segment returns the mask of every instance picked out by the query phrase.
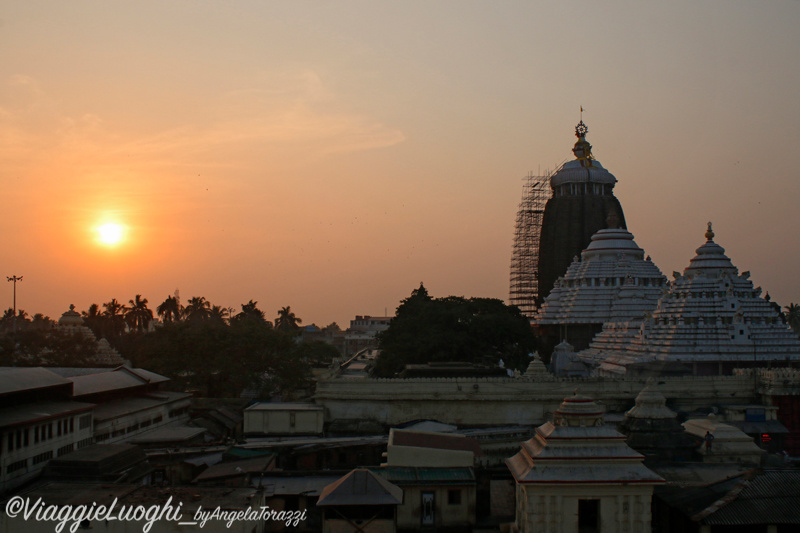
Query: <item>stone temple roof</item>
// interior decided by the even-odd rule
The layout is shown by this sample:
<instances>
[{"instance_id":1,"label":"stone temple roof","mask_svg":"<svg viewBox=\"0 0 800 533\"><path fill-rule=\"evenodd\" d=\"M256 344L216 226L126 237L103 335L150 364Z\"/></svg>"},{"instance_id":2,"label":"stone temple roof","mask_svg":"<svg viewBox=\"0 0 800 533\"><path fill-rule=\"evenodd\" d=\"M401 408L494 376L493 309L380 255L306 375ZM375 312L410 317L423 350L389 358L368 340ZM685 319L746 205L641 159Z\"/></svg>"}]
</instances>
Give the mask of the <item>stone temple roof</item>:
<instances>
[{"instance_id":1,"label":"stone temple roof","mask_svg":"<svg viewBox=\"0 0 800 533\"><path fill-rule=\"evenodd\" d=\"M620 374L625 372L624 366L631 363L658 360L690 362L698 361L738 361L747 362L769 360L800 360L800 341L791 329L783 323L769 302L760 296L761 288L754 288L747 272L740 274L720 246L713 241L714 234L709 223L705 244L700 247L683 274L673 273L675 278L651 315L641 320L606 324L602 332L595 337L589 348L578 353L578 357L589 364L600 365L598 373L602 375Z\"/></svg>"},{"instance_id":2,"label":"stone temple roof","mask_svg":"<svg viewBox=\"0 0 800 533\"><path fill-rule=\"evenodd\" d=\"M648 381L646 386L637 396L635 400L635 406L625 413L626 418L661 419L675 419L677 415L666 406L666 398L659 392L655 388L654 381L651 377Z\"/></svg>"},{"instance_id":3,"label":"stone temple roof","mask_svg":"<svg viewBox=\"0 0 800 533\"><path fill-rule=\"evenodd\" d=\"M625 482L653 484L663 482L662 478L651 471L642 464L643 456L625 444L625 436L610 427L603 425L602 408L590 398L577 394L565 400L555 415L553 424L549 422L537 428L535 436L522 444L520 452L505 461L517 483L589 483L596 484Z\"/></svg>"},{"instance_id":4,"label":"stone temple roof","mask_svg":"<svg viewBox=\"0 0 800 533\"><path fill-rule=\"evenodd\" d=\"M566 163L551 177L551 187L557 187L569 183L584 183L615 184L618 180L596 160L592 160L590 166L580 160L574 160Z\"/></svg>"},{"instance_id":5,"label":"stone temple roof","mask_svg":"<svg viewBox=\"0 0 800 533\"><path fill-rule=\"evenodd\" d=\"M592 236L590 244L581 254L580 261L576 257L564 275L557 282L532 321L533 325L564 324L601 324L611 321L629 320L640 317L654 309L667 284L667 279L633 239L633 235L625 229L610 228L598 231Z\"/></svg>"}]
</instances>

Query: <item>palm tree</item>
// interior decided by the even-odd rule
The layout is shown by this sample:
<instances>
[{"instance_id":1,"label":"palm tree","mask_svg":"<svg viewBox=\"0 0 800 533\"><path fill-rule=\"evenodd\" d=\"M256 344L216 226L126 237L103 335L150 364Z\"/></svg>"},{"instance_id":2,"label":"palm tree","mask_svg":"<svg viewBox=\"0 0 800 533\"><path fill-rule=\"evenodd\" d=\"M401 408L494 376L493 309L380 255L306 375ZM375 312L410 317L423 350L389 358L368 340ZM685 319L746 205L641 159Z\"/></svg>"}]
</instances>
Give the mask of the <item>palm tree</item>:
<instances>
[{"instance_id":1,"label":"palm tree","mask_svg":"<svg viewBox=\"0 0 800 533\"><path fill-rule=\"evenodd\" d=\"M105 311L101 314L105 317L108 327L108 331L113 335L119 335L125 331L126 325L124 314L127 309L114 298L112 300L103 304Z\"/></svg>"},{"instance_id":2,"label":"palm tree","mask_svg":"<svg viewBox=\"0 0 800 533\"><path fill-rule=\"evenodd\" d=\"M299 325L303 321L299 318L291 311L290 306L279 309L278 316L275 321L275 328L279 330L291 333L295 333L299 329Z\"/></svg>"},{"instance_id":3,"label":"palm tree","mask_svg":"<svg viewBox=\"0 0 800 533\"><path fill-rule=\"evenodd\" d=\"M245 304L241 304L242 311L233 317L231 318L235 322L250 321L265 324L271 327L271 323L266 320L264 312L257 307L257 302L252 300Z\"/></svg>"},{"instance_id":4,"label":"palm tree","mask_svg":"<svg viewBox=\"0 0 800 533\"><path fill-rule=\"evenodd\" d=\"M204 298L206 297L193 297L188 301L188 305L184 308L184 315L188 321L200 321L207 320L211 315L211 303Z\"/></svg>"},{"instance_id":5,"label":"palm tree","mask_svg":"<svg viewBox=\"0 0 800 533\"><path fill-rule=\"evenodd\" d=\"M124 316L127 323L130 328L135 329L140 333L147 329L153 318L153 312L147 306L148 301L146 298L142 298L140 294L136 294L135 299L129 300L129 306Z\"/></svg>"},{"instance_id":6,"label":"palm tree","mask_svg":"<svg viewBox=\"0 0 800 533\"><path fill-rule=\"evenodd\" d=\"M98 337L102 337L102 333L104 318L100 311L100 307L97 303L92 303L87 311L82 311L81 314L84 320L84 324Z\"/></svg>"},{"instance_id":7,"label":"palm tree","mask_svg":"<svg viewBox=\"0 0 800 533\"><path fill-rule=\"evenodd\" d=\"M174 296L168 296L166 300L157 307L157 314L162 317L162 320L166 323L170 323L179 321L181 317L181 312L180 305L177 298Z\"/></svg>"},{"instance_id":8,"label":"palm tree","mask_svg":"<svg viewBox=\"0 0 800 533\"><path fill-rule=\"evenodd\" d=\"M229 313L228 309L217 305L213 305L209 312L209 318L213 320L218 321L225 324L225 319L228 317Z\"/></svg>"},{"instance_id":9,"label":"palm tree","mask_svg":"<svg viewBox=\"0 0 800 533\"><path fill-rule=\"evenodd\" d=\"M786 312L785 314L788 325L797 333L800 334L800 305L791 302L789 306L785 306Z\"/></svg>"}]
</instances>

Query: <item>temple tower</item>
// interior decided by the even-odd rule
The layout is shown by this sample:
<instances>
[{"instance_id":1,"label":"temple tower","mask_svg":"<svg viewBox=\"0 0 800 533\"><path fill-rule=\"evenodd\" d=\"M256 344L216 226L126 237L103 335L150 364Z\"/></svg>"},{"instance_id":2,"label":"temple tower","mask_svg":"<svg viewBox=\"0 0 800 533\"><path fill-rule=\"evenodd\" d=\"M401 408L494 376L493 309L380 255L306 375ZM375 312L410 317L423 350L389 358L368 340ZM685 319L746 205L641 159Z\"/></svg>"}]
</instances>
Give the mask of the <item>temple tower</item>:
<instances>
[{"instance_id":1,"label":"temple tower","mask_svg":"<svg viewBox=\"0 0 800 533\"><path fill-rule=\"evenodd\" d=\"M588 129L581 119L575 130L578 139L573 148L575 159L566 163L550 177L551 196L544 209L539 247L537 308L551 291L557 278L563 275L575 257L589 245L592 235L607 227L606 222L610 214L617 227L626 229L623 211L619 202L612 192L617 179L593 157L590 144L586 139Z\"/></svg>"}]
</instances>

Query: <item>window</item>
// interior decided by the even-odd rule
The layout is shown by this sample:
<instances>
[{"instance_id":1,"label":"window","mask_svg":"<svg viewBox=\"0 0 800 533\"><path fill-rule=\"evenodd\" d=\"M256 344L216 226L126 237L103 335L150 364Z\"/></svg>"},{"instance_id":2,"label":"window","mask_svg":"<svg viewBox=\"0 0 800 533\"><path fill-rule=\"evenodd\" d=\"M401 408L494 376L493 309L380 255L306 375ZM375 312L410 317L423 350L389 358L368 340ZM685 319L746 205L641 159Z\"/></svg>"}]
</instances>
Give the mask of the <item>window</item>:
<instances>
[{"instance_id":1,"label":"window","mask_svg":"<svg viewBox=\"0 0 800 533\"><path fill-rule=\"evenodd\" d=\"M461 490L457 489L448 490L448 505L461 505Z\"/></svg>"},{"instance_id":2,"label":"window","mask_svg":"<svg viewBox=\"0 0 800 533\"><path fill-rule=\"evenodd\" d=\"M73 451L74 450L74 446L73 444L69 444L58 449L57 454L57 456L61 456L69 453Z\"/></svg>"},{"instance_id":3,"label":"window","mask_svg":"<svg viewBox=\"0 0 800 533\"><path fill-rule=\"evenodd\" d=\"M7 474L11 473L13 472L27 467L27 459L22 459L24 460L17 461L8 465L6 470Z\"/></svg>"},{"instance_id":4,"label":"window","mask_svg":"<svg viewBox=\"0 0 800 533\"><path fill-rule=\"evenodd\" d=\"M79 429L83 429L90 428L91 426L91 419L92 421L91 415L83 415L79 420Z\"/></svg>"},{"instance_id":5,"label":"window","mask_svg":"<svg viewBox=\"0 0 800 533\"><path fill-rule=\"evenodd\" d=\"M53 451L49 451L37 455L33 457L32 462L33 466L47 460L51 459L53 455Z\"/></svg>"}]
</instances>

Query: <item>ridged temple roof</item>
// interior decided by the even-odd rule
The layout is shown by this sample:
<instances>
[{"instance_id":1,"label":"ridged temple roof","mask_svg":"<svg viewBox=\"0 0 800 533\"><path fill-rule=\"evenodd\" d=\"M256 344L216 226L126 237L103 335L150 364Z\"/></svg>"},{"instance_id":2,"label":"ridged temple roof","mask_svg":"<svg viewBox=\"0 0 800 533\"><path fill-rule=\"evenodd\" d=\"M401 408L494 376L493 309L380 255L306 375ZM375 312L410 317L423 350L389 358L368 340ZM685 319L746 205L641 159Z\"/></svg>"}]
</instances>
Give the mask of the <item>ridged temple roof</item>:
<instances>
[{"instance_id":1,"label":"ridged temple roof","mask_svg":"<svg viewBox=\"0 0 800 533\"><path fill-rule=\"evenodd\" d=\"M579 352L578 356L587 363L600 365L599 374L617 374L625 372L624 366L630 363L663 360L687 362L710 361L796 360L800 359L800 341L795 333L780 320L777 312L768 301L760 297L761 288L754 288L747 271L740 275L722 247L713 242L714 235L709 224L706 243L701 246L683 274L674 273L675 278L651 315L642 320L632 320L626 323L609 323L593 340L589 349Z\"/></svg>"},{"instance_id":2,"label":"ridged temple roof","mask_svg":"<svg viewBox=\"0 0 800 533\"><path fill-rule=\"evenodd\" d=\"M643 456L625 444L625 436L602 423L602 408L591 399L577 394L565 400L556 413L554 424L549 422L537 428L535 436L522 444L521 450L505 462L518 483L587 483L596 484L625 482L653 484L663 482L662 478L651 471L642 464ZM583 425L573 425L574 421L581 421Z\"/></svg>"},{"instance_id":3,"label":"ridged temple roof","mask_svg":"<svg viewBox=\"0 0 800 533\"><path fill-rule=\"evenodd\" d=\"M582 252L580 261L574 260L565 273L556 283L553 289L532 321L535 325L558 324L601 324L611 321L629 320L640 317L654 309L667 284L667 279L658 268L635 242L632 234L625 229L614 228L600 230L594 234L588 247Z\"/></svg>"}]
</instances>

